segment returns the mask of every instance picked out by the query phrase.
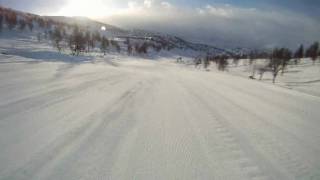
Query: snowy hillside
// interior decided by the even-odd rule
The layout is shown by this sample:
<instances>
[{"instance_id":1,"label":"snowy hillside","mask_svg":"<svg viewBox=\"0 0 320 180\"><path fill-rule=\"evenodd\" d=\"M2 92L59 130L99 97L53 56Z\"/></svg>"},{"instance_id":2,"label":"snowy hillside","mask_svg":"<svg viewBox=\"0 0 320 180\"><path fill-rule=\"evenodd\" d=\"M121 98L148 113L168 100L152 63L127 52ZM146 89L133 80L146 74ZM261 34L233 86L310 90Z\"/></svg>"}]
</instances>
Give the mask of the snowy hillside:
<instances>
[{"instance_id":1,"label":"snowy hillside","mask_svg":"<svg viewBox=\"0 0 320 180\"><path fill-rule=\"evenodd\" d=\"M290 63L286 68L283 75L279 75L277 79L275 84L281 87L287 88L306 93L312 95L320 97L320 62L316 60L315 64L310 58L304 58L296 65L293 60ZM268 72L264 73L260 81L260 75L258 69L262 67L265 67L269 60L264 59L260 59L256 60L252 65L249 59L241 59L235 64L233 59L228 59L228 65L224 73L245 78L247 79L254 75L254 81L261 83L272 83L272 73ZM217 65L212 62L207 69L211 71L217 71Z\"/></svg>"},{"instance_id":2,"label":"snowy hillside","mask_svg":"<svg viewBox=\"0 0 320 180\"><path fill-rule=\"evenodd\" d=\"M303 92L320 97L320 63L318 60L315 65L309 58L305 58L297 65L293 64L289 65L286 69L284 75L280 75L276 83L277 85L291 89L297 90ZM250 60L243 60L238 66L232 65L229 68L229 73L246 78L248 78L252 73L255 66L259 66L259 61L254 65L249 65L248 62ZM262 82L272 83L272 73L265 73L262 79ZM257 73L256 78L259 79L259 75ZM263 63L264 60L259 60Z\"/></svg>"}]
</instances>

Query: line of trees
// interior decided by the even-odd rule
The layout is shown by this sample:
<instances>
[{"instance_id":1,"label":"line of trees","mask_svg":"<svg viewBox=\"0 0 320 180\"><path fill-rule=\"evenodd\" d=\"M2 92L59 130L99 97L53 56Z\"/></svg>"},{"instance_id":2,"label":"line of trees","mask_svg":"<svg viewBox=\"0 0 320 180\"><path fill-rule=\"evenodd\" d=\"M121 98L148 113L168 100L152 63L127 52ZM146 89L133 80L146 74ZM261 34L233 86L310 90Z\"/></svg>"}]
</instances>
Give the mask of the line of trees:
<instances>
[{"instance_id":1,"label":"line of trees","mask_svg":"<svg viewBox=\"0 0 320 180\"><path fill-rule=\"evenodd\" d=\"M201 63L206 70L209 67L211 63L215 63L217 68L221 71L225 71L231 61L228 60L232 60L233 64L237 66L240 59L249 59L249 65L253 65L257 59L267 59L267 65L254 69L253 75L249 78L255 79L254 75L256 70L257 70L260 76L260 80L262 79L265 72L272 72L272 81L274 84L279 74L284 75L285 71L287 67L290 63L290 61L297 65L300 63L302 58L310 58L314 64L320 55L320 51L319 42L314 42L305 50L304 46L300 45L296 51L294 52L287 48L275 48L271 51L267 52L268 51L262 51L254 50L246 54L233 54L211 55L207 54L207 55L203 57L199 57L195 58L194 63L197 68Z\"/></svg>"},{"instance_id":2,"label":"line of trees","mask_svg":"<svg viewBox=\"0 0 320 180\"><path fill-rule=\"evenodd\" d=\"M294 53L289 50L292 53L292 58L294 58L294 60L295 64L299 64L302 58L309 58L313 61L315 62L318 58L320 55L320 51L319 42L314 42L314 43L310 45L306 50L304 47L305 46L301 44L295 52L294 50ZM248 54L248 58L253 61L257 59L268 59L273 54L275 50L279 49L280 48L275 48L270 54L270 52L268 53L264 52L252 51ZM288 50L289 49L285 48L286 49Z\"/></svg>"},{"instance_id":3,"label":"line of trees","mask_svg":"<svg viewBox=\"0 0 320 180\"><path fill-rule=\"evenodd\" d=\"M34 25L38 25L39 27L40 28L48 30L52 30L52 27L59 26L67 27L70 29L73 25L66 23L58 21L53 20L53 19L36 15L27 13L25 13L13 10L9 8L5 8L0 6L0 31L3 27L7 27L10 30L16 29L17 30L24 30L27 28L31 31L33 31L34 27Z\"/></svg>"},{"instance_id":4,"label":"line of trees","mask_svg":"<svg viewBox=\"0 0 320 180\"><path fill-rule=\"evenodd\" d=\"M275 48L268 54L267 52L267 59L264 55L266 54L260 55L256 53L249 53L251 54L255 54L255 56L248 56L250 57L250 61L254 61L257 59L266 59L269 61L265 67L261 67L258 69L260 76L260 81L262 78L264 73L267 72L271 72L273 76L273 80L272 78L273 83L275 83L276 79L280 72L281 72L282 76L285 72L285 70L292 59L297 66L300 62L302 58L310 58L313 62L314 65L316 61L320 55L319 43L318 42L314 42L314 43L310 45L310 47L305 50L304 46L300 45L296 51L294 52L287 48Z\"/></svg>"},{"instance_id":5,"label":"line of trees","mask_svg":"<svg viewBox=\"0 0 320 180\"><path fill-rule=\"evenodd\" d=\"M310 57L313 62L314 65L315 63L315 62L318 58L319 54L320 56L319 46L319 42L317 42L313 43L310 47L310 48L307 49L305 53L306 57Z\"/></svg>"},{"instance_id":6,"label":"line of trees","mask_svg":"<svg viewBox=\"0 0 320 180\"><path fill-rule=\"evenodd\" d=\"M196 67L199 67L199 65L203 64L204 69L207 69L210 65L211 63L215 63L217 67L217 69L221 71L225 71L229 63L228 60L231 57L225 54L219 55L211 55L207 54L206 56L202 58L200 57L195 58L194 62Z\"/></svg>"},{"instance_id":7,"label":"line of trees","mask_svg":"<svg viewBox=\"0 0 320 180\"><path fill-rule=\"evenodd\" d=\"M94 32L86 31L82 29L77 26L72 27L72 31L68 34L63 26L58 26L56 25L53 31L49 31L49 35L54 46L56 48L60 51L63 50L64 41L67 41L67 43L72 55L78 55L81 53L88 53L98 47L104 55L111 50L115 50L116 52L120 53L122 48L120 47L123 46L127 51L128 55L139 54L143 55L148 54L151 49L152 49L158 52L161 50L166 48L166 45L162 45L162 44L158 42L154 42L150 40L145 40L140 39L138 40L133 37L135 41L131 42L130 37L124 38L126 40L120 45L120 41L113 39L109 39L105 36L101 36L100 32L96 31Z\"/></svg>"},{"instance_id":8,"label":"line of trees","mask_svg":"<svg viewBox=\"0 0 320 180\"><path fill-rule=\"evenodd\" d=\"M4 17L5 21L6 22L8 27L10 30L14 28L17 24L18 20L17 22L17 17L16 13L11 12L7 12L9 13L6 13Z\"/></svg>"},{"instance_id":9,"label":"line of trees","mask_svg":"<svg viewBox=\"0 0 320 180\"><path fill-rule=\"evenodd\" d=\"M97 45L100 46L100 51L105 55L107 51L111 48L114 48L117 52L121 52L121 48L118 42L114 40L110 40L104 36L101 36L99 32L98 31L94 32L93 33L87 30L87 31L82 30L81 28L75 25L72 30L72 32L68 34L63 26L56 26L52 32L51 31L49 32L51 41L52 41L54 47L58 49L59 51L63 50L63 44L67 44L68 47L71 52L72 55L76 55L77 56L81 54L82 53L88 53L94 50Z\"/></svg>"},{"instance_id":10,"label":"line of trees","mask_svg":"<svg viewBox=\"0 0 320 180\"><path fill-rule=\"evenodd\" d=\"M32 31L34 27L33 21L36 19L36 15L17 13L17 12L7 8L4 8L0 7L0 30L2 30L4 22L6 24L8 29L11 30L15 28L20 29L18 30L23 30L27 27ZM19 19L18 20L18 15L20 15Z\"/></svg>"}]
</instances>

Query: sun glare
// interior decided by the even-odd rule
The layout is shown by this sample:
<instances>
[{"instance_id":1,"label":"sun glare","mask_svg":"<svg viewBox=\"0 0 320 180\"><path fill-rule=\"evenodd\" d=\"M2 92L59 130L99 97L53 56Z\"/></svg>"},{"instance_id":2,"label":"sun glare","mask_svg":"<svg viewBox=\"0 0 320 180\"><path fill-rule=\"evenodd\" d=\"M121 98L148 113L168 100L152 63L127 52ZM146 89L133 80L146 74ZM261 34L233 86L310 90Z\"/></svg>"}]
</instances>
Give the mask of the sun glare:
<instances>
[{"instance_id":1,"label":"sun glare","mask_svg":"<svg viewBox=\"0 0 320 180\"><path fill-rule=\"evenodd\" d=\"M96 17L100 17L109 15L112 13L112 9L107 7L101 0L69 0L65 7L62 8L58 13L58 15L69 16L77 16Z\"/></svg>"}]
</instances>

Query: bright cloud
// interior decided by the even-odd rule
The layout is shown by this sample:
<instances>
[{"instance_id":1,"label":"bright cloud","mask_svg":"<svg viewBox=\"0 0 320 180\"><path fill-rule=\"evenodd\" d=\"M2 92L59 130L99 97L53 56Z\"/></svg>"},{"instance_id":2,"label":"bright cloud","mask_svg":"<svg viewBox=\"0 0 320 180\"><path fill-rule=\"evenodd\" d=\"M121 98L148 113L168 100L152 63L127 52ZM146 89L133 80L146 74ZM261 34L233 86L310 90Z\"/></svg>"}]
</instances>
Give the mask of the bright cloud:
<instances>
[{"instance_id":1,"label":"bright cloud","mask_svg":"<svg viewBox=\"0 0 320 180\"><path fill-rule=\"evenodd\" d=\"M151 8L152 6L153 1L151 0L145 0L144 2L144 6L148 8Z\"/></svg>"},{"instance_id":2,"label":"bright cloud","mask_svg":"<svg viewBox=\"0 0 320 180\"><path fill-rule=\"evenodd\" d=\"M172 5L168 2L164 2L166 1L162 2L161 1L161 5L165 8L168 9L172 7Z\"/></svg>"},{"instance_id":3,"label":"bright cloud","mask_svg":"<svg viewBox=\"0 0 320 180\"><path fill-rule=\"evenodd\" d=\"M106 16L112 14L116 11L116 9L112 3L110 4L106 3L106 1L102 0L68 0L64 6L56 13L53 15L73 16L78 16L97 17L101 17Z\"/></svg>"}]
</instances>

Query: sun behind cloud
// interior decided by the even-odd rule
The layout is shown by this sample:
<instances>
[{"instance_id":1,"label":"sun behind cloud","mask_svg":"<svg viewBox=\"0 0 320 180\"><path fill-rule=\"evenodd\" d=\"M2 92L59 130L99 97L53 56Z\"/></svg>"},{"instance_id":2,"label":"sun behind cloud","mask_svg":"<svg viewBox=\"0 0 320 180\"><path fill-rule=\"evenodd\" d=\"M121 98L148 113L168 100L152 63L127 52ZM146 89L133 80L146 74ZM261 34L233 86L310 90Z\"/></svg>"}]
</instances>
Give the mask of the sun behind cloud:
<instances>
[{"instance_id":1,"label":"sun behind cloud","mask_svg":"<svg viewBox=\"0 0 320 180\"><path fill-rule=\"evenodd\" d=\"M99 17L111 15L114 11L114 10L111 5L109 5L103 1L101 0L69 0L65 6L60 9L60 11L58 11L57 15L70 16L76 16L95 17Z\"/></svg>"}]
</instances>

